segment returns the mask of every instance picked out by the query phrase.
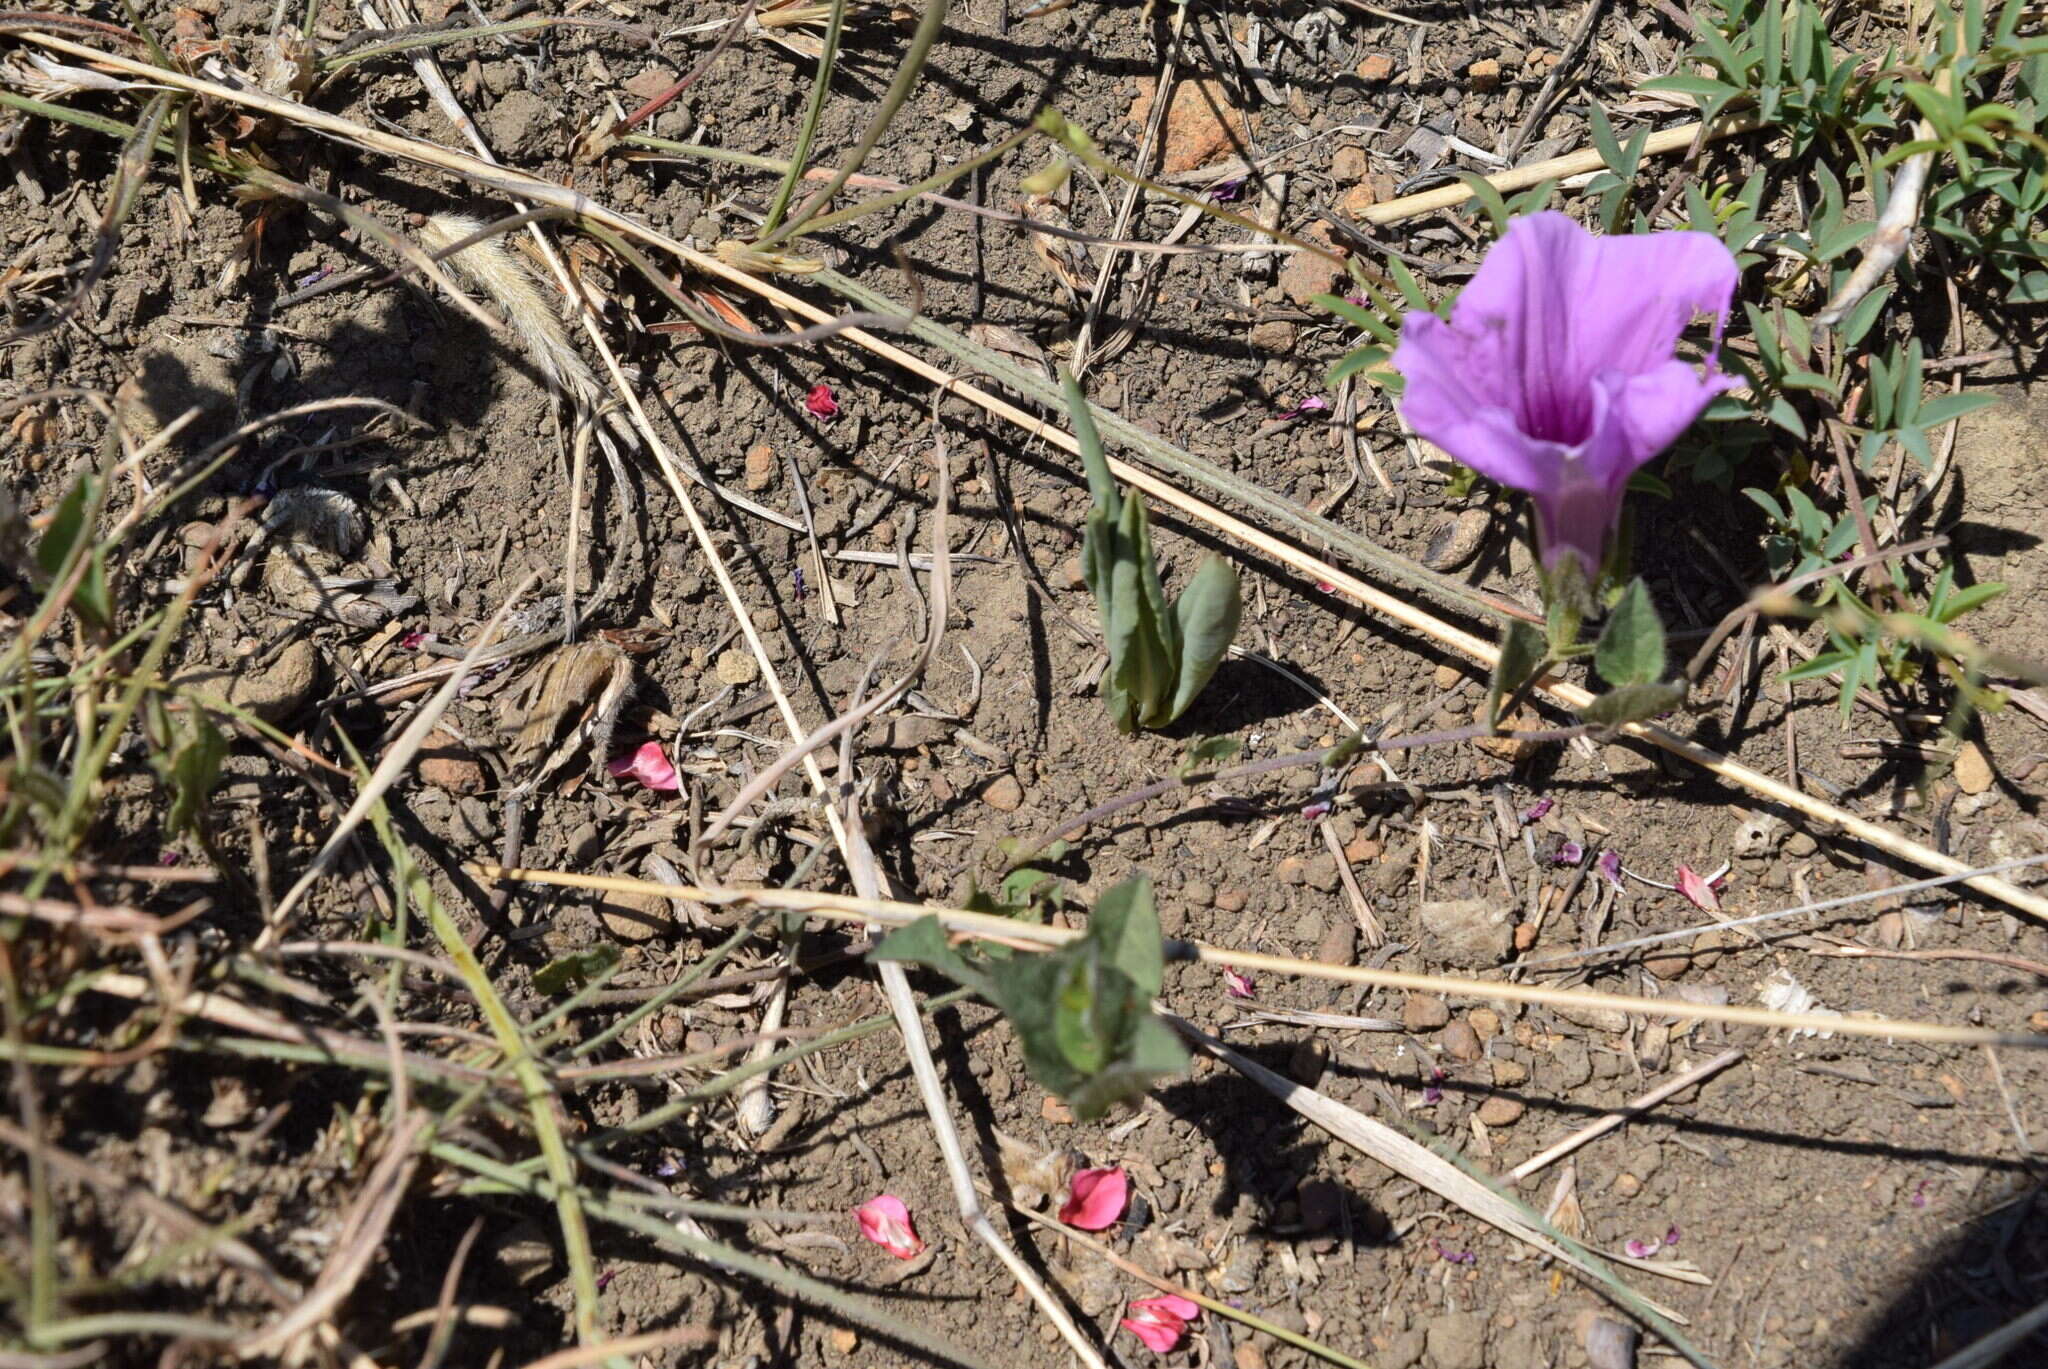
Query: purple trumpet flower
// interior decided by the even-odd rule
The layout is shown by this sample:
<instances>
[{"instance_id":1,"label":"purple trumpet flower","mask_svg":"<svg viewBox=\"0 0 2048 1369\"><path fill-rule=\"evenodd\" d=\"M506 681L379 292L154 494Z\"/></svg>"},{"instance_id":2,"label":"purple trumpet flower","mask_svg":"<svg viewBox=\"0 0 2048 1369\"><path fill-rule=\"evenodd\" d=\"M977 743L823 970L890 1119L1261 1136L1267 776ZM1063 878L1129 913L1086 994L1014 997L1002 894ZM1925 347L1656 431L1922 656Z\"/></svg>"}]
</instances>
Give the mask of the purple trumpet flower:
<instances>
[{"instance_id":1,"label":"purple trumpet flower","mask_svg":"<svg viewBox=\"0 0 2048 1369\"><path fill-rule=\"evenodd\" d=\"M1502 485L1527 492L1535 505L1543 564L1553 571L1564 557L1576 557L1589 580L1597 572L1630 475L1674 441L1718 394L1740 383L1708 364L1704 371L1676 357L1676 343L1695 315L1710 315L1717 346L1740 274L1729 249L1710 234L1686 231L1595 237L1558 212L1543 212L1513 221L1460 295L1448 323L1420 309L1408 314L1392 364L1407 378L1401 413L1418 434Z\"/></svg>"}]
</instances>

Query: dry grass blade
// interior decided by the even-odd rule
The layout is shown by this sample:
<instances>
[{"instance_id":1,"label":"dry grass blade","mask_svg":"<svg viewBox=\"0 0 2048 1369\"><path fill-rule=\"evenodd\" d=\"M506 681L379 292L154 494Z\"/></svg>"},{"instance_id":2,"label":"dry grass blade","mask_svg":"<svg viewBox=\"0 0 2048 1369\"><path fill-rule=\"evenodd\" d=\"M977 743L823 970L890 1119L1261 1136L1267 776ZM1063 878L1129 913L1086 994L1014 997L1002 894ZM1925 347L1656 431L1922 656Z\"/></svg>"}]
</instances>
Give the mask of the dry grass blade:
<instances>
[{"instance_id":1,"label":"dry grass blade","mask_svg":"<svg viewBox=\"0 0 2048 1369\"><path fill-rule=\"evenodd\" d=\"M1593 1259L1590 1252L1571 1248L1560 1236L1542 1230L1541 1219L1444 1158L1404 1135L1312 1089L1299 1085L1247 1058L1170 1013L1167 1017L1193 1046L1212 1055L1333 1136L1484 1221L1581 1272L1632 1314L1642 1317L1693 1363L1708 1369L1710 1363L1687 1343L1673 1324L1684 1320L1676 1313L1640 1296Z\"/></svg>"},{"instance_id":2,"label":"dry grass blade","mask_svg":"<svg viewBox=\"0 0 2048 1369\"><path fill-rule=\"evenodd\" d=\"M687 1326L669 1330L623 1337L596 1345L561 1351L530 1362L524 1369L576 1369L613 1356L638 1355L677 1346L699 1346L715 1344L719 1334L711 1327Z\"/></svg>"},{"instance_id":3,"label":"dry grass blade","mask_svg":"<svg viewBox=\"0 0 2048 1369\"><path fill-rule=\"evenodd\" d=\"M254 944L259 951L275 944L288 929L298 904L325 873L355 830L391 787L410 767L418 751L454 699L469 670L496 639L511 608L533 587L536 577L530 574L508 597L477 638L459 667L425 704L388 751L301 877L279 902L269 922Z\"/></svg>"},{"instance_id":4,"label":"dry grass blade","mask_svg":"<svg viewBox=\"0 0 2048 1369\"><path fill-rule=\"evenodd\" d=\"M121 230L147 177L149 161L172 103L169 94L158 94L150 101L137 132L124 147L102 216L96 230L93 256L70 297L38 319L0 335L0 347L52 330L75 315L113 264L118 253Z\"/></svg>"},{"instance_id":5,"label":"dry grass blade","mask_svg":"<svg viewBox=\"0 0 2048 1369\"><path fill-rule=\"evenodd\" d=\"M2048 1034L2015 1033L1908 1020L1857 1016L1825 1017L1729 1004L1708 1004L1455 976L1429 975L1236 950L1176 939L1167 943L1168 960L1192 960L1236 969L1480 1000L1500 1000L1618 1011L1638 1016L1726 1022L1777 1030L1825 1032L1871 1038L2048 1048ZM1081 936L1083 932L950 908L820 892L691 886L598 875L474 864L465 867L480 878L665 896L717 908L750 907L800 913L836 922L871 922L898 928L932 915L949 931L1039 949L1056 947Z\"/></svg>"},{"instance_id":6,"label":"dry grass blade","mask_svg":"<svg viewBox=\"0 0 2048 1369\"><path fill-rule=\"evenodd\" d=\"M1636 1118L1657 1104L1699 1083L1744 1058L1747 1052L1739 1048L1726 1051L1632 1100L1625 1106L1581 1128L1515 1168L1507 1176L1512 1182L1520 1182L1600 1136Z\"/></svg>"},{"instance_id":7,"label":"dry grass blade","mask_svg":"<svg viewBox=\"0 0 2048 1369\"><path fill-rule=\"evenodd\" d=\"M245 1359L280 1355L298 1338L329 1318L353 1289L382 1246L384 1236L422 1159L417 1143L435 1119L425 1111L413 1111L388 1135L383 1154L369 1175L343 1223L332 1254L310 1293L275 1323L243 1341L238 1350Z\"/></svg>"},{"instance_id":8,"label":"dry grass blade","mask_svg":"<svg viewBox=\"0 0 2048 1369\"><path fill-rule=\"evenodd\" d=\"M1500 193L1508 194L1550 181L1598 173L1605 165L1598 150L1591 148L1491 174L1483 178ZM1357 217L1363 222L1376 225L1397 223L1459 206L1472 198L1472 191L1462 183L1425 190L1367 207ZM1753 116L1745 115L1719 119L1708 129L1697 121L1651 133L1645 141L1643 156L1658 156L1689 148L1698 137L1715 140L1757 130L1763 124Z\"/></svg>"},{"instance_id":9,"label":"dry grass blade","mask_svg":"<svg viewBox=\"0 0 2048 1369\"><path fill-rule=\"evenodd\" d=\"M2048 1302L2044 1302L2026 1313L1941 1360L1929 1369L1986 1369L2007 1359L2014 1351L2048 1325Z\"/></svg>"}]
</instances>

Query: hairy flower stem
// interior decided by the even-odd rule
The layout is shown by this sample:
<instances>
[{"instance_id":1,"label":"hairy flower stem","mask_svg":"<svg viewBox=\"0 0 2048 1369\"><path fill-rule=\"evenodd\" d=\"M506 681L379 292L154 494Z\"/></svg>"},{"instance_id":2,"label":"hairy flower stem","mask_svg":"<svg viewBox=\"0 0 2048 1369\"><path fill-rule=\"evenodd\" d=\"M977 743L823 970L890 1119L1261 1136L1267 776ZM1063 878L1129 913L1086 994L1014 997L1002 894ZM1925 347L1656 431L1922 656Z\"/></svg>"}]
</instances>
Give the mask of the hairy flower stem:
<instances>
[{"instance_id":1,"label":"hairy flower stem","mask_svg":"<svg viewBox=\"0 0 2048 1369\"><path fill-rule=\"evenodd\" d=\"M1175 789L1235 780L1302 766L1339 763L1361 753L1381 753L1460 743L1486 737L1502 736L1529 743L1563 742L1602 730L1592 725L1525 731L1504 731L1491 727L1475 725L1462 728L1373 740L1358 733L1333 747L1283 754L1218 770L1201 770L1163 779L1126 792L1088 810L1017 849L1016 861L1022 862L1040 854L1054 842Z\"/></svg>"}]
</instances>

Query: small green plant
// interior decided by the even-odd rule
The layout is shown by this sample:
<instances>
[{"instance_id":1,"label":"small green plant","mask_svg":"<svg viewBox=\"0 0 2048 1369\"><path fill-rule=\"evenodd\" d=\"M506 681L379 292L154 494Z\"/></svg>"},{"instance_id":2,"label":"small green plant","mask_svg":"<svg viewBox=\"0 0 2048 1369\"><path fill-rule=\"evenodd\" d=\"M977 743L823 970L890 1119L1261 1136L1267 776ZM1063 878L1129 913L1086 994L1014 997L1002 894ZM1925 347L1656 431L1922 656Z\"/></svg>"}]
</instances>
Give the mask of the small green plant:
<instances>
[{"instance_id":1,"label":"small green plant","mask_svg":"<svg viewBox=\"0 0 2048 1369\"><path fill-rule=\"evenodd\" d=\"M1242 613L1237 571L1222 556L1208 555L1177 600L1167 600L1151 545L1148 510L1141 495L1120 491L1112 477L1099 435L1077 382L1063 375L1063 387L1094 501L1083 528L1082 575L1096 602L1110 662L1099 688L1113 721L1122 734L1168 726L1182 715L1214 674L1233 641Z\"/></svg>"},{"instance_id":2,"label":"small green plant","mask_svg":"<svg viewBox=\"0 0 2048 1369\"><path fill-rule=\"evenodd\" d=\"M1098 1117L1118 1103L1143 1093L1153 1079L1181 1072L1189 1056L1175 1035L1150 1009L1163 984L1163 943L1150 878L1140 874L1110 889L1097 903L1084 936L1050 953L1001 957L956 949L938 919L929 915L887 936L870 958L915 963L940 972L990 1002L1009 1019L1033 1078L1065 1101L1082 1121Z\"/></svg>"}]
</instances>

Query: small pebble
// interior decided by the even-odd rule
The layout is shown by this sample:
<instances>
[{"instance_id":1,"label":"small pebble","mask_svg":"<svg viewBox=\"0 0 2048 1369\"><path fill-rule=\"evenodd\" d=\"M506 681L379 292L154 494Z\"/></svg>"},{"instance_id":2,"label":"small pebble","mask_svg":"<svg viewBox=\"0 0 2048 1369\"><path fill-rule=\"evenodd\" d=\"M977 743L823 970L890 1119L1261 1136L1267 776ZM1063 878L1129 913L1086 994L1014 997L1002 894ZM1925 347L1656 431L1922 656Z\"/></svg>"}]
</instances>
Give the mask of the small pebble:
<instances>
[{"instance_id":1,"label":"small pebble","mask_svg":"<svg viewBox=\"0 0 2048 1369\"><path fill-rule=\"evenodd\" d=\"M1478 1120L1489 1127L1504 1127L1512 1125L1521 1118L1527 1108L1520 1100L1503 1096L1494 1096L1485 1100L1477 1111Z\"/></svg>"},{"instance_id":2,"label":"small pebble","mask_svg":"<svg viewBox=\"0 0 2048 1369\"><path fill-rule=\"evenodd\" d=\"M1442 999L1427 995L1410 993L1403 1002L1402 1022L1405 1029L1414 1033L1423 1033L1440 1029L1449 1022L1449 1009Z\"/></svg>"},{"instance_id":3,"label":"small pebble","mask_svg":"<svg viewBox=\"0 0 2048 1369\"><path fill-rule=\"evenodd\" d=\"M755 682L759 677L759 664L750 653L735 647L722 652L715 663L715 674L722 684L733 686L743 686Z\"/></svg>"},{"instance_id":4,"label":"small pebble","mask_svg":"<svg viewBox=\"0 0 2048 1369\"><path fill-rule=\"evenodd\" d=\"M1965 743L1957 753L1954 769L1954 776L1959 787L1968 795L1978 795L1989 789L1994 781L1994 775L1987 757L1978 743L1973 740Z\"/></svg>"},{"instance_id":5,"label":"small pebble","mask_svg":"<svg viewBox=\"0 0 2048 1369\"><path fill-rule=\"evenodd\" d=\"M1482 1056L1483 1047L1478 1036L1468 1021L1459 1019L1451 1022L1444 1028L1440 1039L1445 1053L1450 1058L1465 1064L1477 1060Z\"/></svg>"},{"instance_id":6,"label":"small pebble","mask_svg":"<svg viewBox=\"0 0 2048 1369\"><path fill-rule=\"evenodd\" d=\"M1021 784L1013 774L1005 773L994 778L983 791L981 797L986 804L998 811L1008 813L1017 811L1022 804L1024 796Z\"/></svg>"}]
</instances>

